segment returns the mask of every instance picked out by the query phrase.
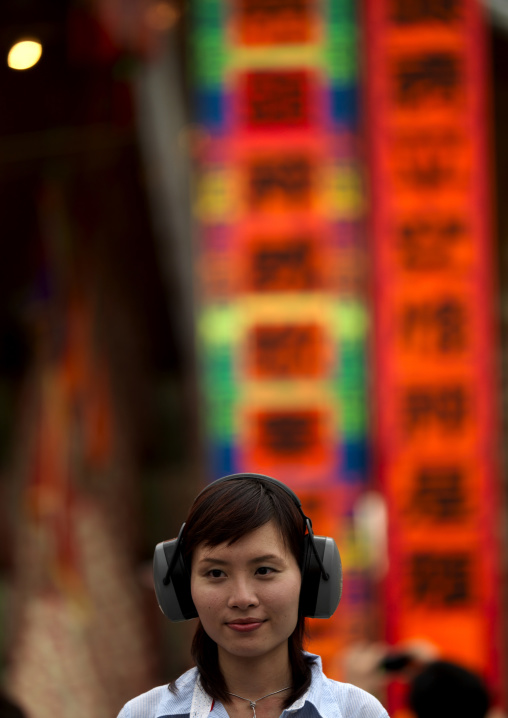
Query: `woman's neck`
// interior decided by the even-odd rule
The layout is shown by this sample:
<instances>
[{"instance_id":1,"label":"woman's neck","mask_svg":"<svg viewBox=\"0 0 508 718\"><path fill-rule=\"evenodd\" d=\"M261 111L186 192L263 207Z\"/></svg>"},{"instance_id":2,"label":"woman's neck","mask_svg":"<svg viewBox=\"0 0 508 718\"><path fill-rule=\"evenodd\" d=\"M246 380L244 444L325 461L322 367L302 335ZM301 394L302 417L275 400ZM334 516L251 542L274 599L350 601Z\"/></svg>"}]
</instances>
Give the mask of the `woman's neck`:
<instances>
[{"instance_id":1,"label":"woman's neck","mask_svg":"<svg viewBox=\"0 0 508 718\"><path fill-rule=\"evenodd\" d=\"M292 676L288 652L279 650L259 657L240 657L225 653L219 648L219 664L227 686L228 691L248 699L255 700L272 692L292 686Z\"/></svg>"}]
</instances>

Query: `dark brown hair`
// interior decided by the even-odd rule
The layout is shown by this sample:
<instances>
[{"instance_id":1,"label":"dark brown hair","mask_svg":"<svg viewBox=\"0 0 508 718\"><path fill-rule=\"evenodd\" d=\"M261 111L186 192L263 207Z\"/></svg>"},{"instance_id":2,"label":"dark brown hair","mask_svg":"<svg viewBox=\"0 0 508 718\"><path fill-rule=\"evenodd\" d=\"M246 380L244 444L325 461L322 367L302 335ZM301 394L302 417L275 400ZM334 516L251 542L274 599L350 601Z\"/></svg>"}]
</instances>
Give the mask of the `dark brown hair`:
<instances>
[{"instance_id":1,"label":"dark brown hair","mask_svg":"<svg viewBox=\"0 0 508 718\"><path fill-rule=\"evenodd\" d=\"M294 501L285 489L260 477L245 477L212 483L195 500L189 513L183 535L183 557L190 573L192 554L199 544L204 544L211 547L226 542L231 545L250 532L272 521L279 530L286 549L290 551L300 567L302 562L303 542L305 531L304 520ZM191 652L199 672L203 687L211 697L224 703L230 701L225 680L219 668L217 644L206 634L200 621L193 639ZM289 656L292 673L292 691L283 704L285 709L303 695L310 685L312 658L303 654L303 643L305 632L305 619L301 615L292 635L288 639Z\"/></svg>"}]
</instances>

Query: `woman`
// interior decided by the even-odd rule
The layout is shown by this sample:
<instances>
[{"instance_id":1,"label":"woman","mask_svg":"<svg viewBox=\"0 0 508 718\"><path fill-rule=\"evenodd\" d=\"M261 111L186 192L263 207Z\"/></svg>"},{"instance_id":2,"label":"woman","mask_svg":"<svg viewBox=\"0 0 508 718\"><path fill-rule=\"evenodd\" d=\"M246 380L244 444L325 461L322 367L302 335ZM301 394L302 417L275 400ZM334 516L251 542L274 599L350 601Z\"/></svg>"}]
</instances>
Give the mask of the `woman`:
<instances>
[{"instance_id":1,"label":"woman","mask_svg":"<svg viewBox=\"0 0 508 718\"><path fill-rule=\"evenodd\" d=\"M311 521L303 514L298 498L283 484L271 478L253 474L237 474L211 483L195 500L177 540L157 545L154 562L154 574L157 597L164 613L175 621L198 616L199 621L192 645L192 655L196 665L169 686L158 687L127 703L117 718L229 718L277 718L287 711L299 718L387 718L387 712L374 697L358 688L328 679L322 672L320 658L303 651L305 615L331 615L339 600L341 587L338 554L333 539L312 536Z\"/></svg>"}]
</instances>

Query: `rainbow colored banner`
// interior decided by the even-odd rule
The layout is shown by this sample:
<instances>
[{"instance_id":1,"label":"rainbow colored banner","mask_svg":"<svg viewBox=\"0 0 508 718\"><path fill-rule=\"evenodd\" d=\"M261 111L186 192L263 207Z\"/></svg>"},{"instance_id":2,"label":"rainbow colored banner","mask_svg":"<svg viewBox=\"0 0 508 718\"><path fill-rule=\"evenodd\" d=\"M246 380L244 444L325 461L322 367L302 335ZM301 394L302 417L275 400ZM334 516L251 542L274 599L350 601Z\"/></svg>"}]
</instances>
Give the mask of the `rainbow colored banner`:
<instances>
[{"instance_id":1,"label":"rainbow colored banner","mask_svg":"<svg viewBox=\"0 0 508 718\"><path fill-rule=\"evenodd\" d=\"M373 212L372 249L375 273L375 415L376 445L380 448L379 467L389 511L389 544L390 566L386 584L387 639L392 643L421 637L436 644L444 656L481 671L497 692L502 686L499 557L497 541L497 421L495 403L494 335L492 328L492 296L494 280L490 223L486 97L485 34L478 1L417 3L394 0L366 0L367 103L372 144ZM401 708L401 696L393 692L391 712L395 718Z\"/></svg>"},{"instance_id":2,"label":"rainbow colored banner","mask_svg":"<svg viewBox=\"0 0 508 718\"><path fill-rule=\"evenodd\" d=\"M368 316L365 300L364 194L359 152L357 25L353 2L318 2L314 0L239 0L227 4L216 0L196 0L194 7L195 79L197 118L202 131L201 153L196 192L196 214L199 225L198 275L203 386L212 469L210 478L238 471L256 471L279 477L299 493L318 533L336 536L343 553L347 585L341 609L332 621L312 623L312 647L322 653L329 675L340 675L339 650L349 639L366 637L370 595L364 559L352 526L355 501L367 485L366 343Z\"/></svg>"}]
</instances>

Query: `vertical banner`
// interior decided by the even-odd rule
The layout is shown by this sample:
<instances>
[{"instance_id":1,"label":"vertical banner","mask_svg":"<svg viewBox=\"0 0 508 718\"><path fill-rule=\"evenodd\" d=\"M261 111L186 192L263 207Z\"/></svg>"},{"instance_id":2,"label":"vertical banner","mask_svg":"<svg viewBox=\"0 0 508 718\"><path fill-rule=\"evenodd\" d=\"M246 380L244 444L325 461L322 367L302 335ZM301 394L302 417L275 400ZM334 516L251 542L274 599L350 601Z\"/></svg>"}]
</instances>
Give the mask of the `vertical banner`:
<instances>
[{"instance_id":1,"label":"vertical banner","mask_svg":"<svg viewBox=\"0 0 508 718\"><path fill-rule=\"evenodd\" d=\"M485 33L478 0L459 0L425 3L396 0L369 0L365 1L368 124L372 145L373 242L375 330L376 442L380 457L379 465L389 512L389 570L386 582L386 630L389 643L421 638L436 644L443 656L469 666L486 676L495 690L501 688L499 555L497 544L497 427L494 397L496 376L494 365L495 338L492 331L492 298L494 278L491 251L486 102ZM393 691L391 711L395 718L401 709L401 697Z\"/></svg>"},{"instance_id":2,"label":"vertical banner","mask_svg":"<svg viewBox=\"0 0 508 718\"><path fill-rule=\"evenodd\" d=\"M211 462L210 479L237 471L253 471L269 474L287 483L299 494L318 534L335 535L342 551L346 576L344 597L336 616L328 622L312 621L310 649L321 652L328 675L340 676L340 650L349 640L367 638L371 613L364 558L353 527L354 504L366 487L367 467L365 363L367 316L364 293L363 198L358 146L357 27L354 3L308 0L195 0L193 29L197 120L201 130L201 152L197 177L196 208L199 229L198 274L202 371Z\"/></svg>"}]
</instances>

